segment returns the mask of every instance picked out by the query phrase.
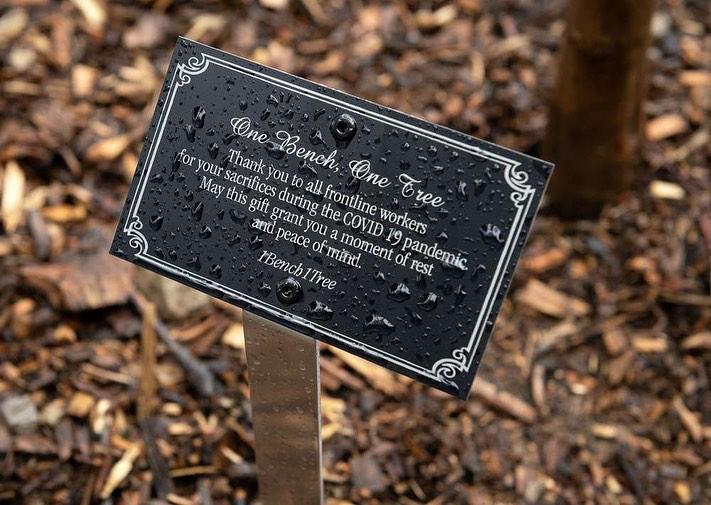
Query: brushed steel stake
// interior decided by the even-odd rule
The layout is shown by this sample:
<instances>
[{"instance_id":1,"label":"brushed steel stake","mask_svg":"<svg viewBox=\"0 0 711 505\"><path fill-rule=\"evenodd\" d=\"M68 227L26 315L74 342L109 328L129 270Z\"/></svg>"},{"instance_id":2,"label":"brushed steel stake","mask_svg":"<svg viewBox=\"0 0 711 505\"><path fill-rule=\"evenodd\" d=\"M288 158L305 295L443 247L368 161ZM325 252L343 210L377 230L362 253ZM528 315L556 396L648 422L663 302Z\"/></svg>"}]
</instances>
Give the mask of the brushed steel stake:
<instances>
[{"instance_id":1,"label":"brushed steel stake","mask_svg":"<svg viewBox=\"0 0 711 505\"><path fill-rule=\"evenodd\" d=\"M244 316L244 330L249 377L260 501L264 505L321 505L323 500L323 487L321 473L322 454L321 447L319 347L317 341L297 332L245 311Z\"/></svg>"}]
</instances>

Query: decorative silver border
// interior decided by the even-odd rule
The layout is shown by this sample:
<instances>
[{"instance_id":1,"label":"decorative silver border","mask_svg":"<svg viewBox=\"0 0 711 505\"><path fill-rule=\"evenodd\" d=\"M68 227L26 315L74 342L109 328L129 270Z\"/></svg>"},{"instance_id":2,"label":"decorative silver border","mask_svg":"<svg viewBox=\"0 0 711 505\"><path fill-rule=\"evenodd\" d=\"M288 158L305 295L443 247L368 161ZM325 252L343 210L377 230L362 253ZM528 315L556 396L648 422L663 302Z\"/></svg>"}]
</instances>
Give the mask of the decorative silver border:
<instances>
[{"instance_id":1,"label":"decorative silver border","mask_svg":"<svg viewBox=\"0 0 711 505\"><path fill-rule=\"evenodd\" d=\"M418 126L363 108L280 79L206 53L188 59L188 63L176 65L170 84L168 97L159 117L143 171L140 175L136 198L132 201L127 220L123 230L129 238L129 245L137 250L134 256L175 275L189 280L210 290L217 291L260 309L276 317L293 319L300 325L326 335L352 348L371 355L433 380L456 387L455 377L460 373L467 373L471 367L505 273L519 237L525 218L532 203L535 190L528 182L528 174L517 170L519 162ZM211 63L268 83L350 111L377 121L400 128L442 144L491 160L504 166L504 179L512 190L510 197L517 210L502 253L468 344L453 351L451 357L439 359L430 370L298 316L192 272L175 266L148 253L148 241L142 232L143 226L138 211L175 96L179 88L191 82L192 77L203 73Z\"/></svg>"}]
</instances>

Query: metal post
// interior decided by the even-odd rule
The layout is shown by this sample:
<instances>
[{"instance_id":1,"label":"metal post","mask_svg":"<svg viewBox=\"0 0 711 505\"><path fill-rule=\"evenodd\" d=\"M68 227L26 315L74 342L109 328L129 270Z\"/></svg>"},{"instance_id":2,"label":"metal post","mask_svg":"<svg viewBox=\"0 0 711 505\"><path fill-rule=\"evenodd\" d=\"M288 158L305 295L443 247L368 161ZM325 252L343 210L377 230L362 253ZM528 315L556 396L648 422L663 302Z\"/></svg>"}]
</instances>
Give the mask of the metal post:
<instances>
[{"instance_id":1,"label":"metal post","mask_svg":"<svg viewBox=\"0 0 711 505\"><path fill-rule=\"evenodd\" d=\"M323 487L321 475L320 387L318 342L297 332L245 311L244 316L244 328L252 410L252 418L256 441L256 461L258 469L260 502L265 505L320 505L323 500Z\"/></svg>"}]
</instances>

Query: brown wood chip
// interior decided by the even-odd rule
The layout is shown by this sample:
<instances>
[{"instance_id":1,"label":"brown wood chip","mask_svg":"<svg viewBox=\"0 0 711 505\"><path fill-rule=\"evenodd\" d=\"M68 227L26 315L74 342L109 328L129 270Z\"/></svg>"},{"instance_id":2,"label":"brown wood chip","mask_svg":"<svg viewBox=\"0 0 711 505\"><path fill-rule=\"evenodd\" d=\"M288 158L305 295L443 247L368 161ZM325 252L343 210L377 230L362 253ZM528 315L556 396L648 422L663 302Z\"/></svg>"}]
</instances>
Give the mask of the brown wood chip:
<instances>
[{"instance_id":1,"label":"brown wood chip","mask_svg":"<svg viewBox=\"0 0 711 505\"><path fill-rule=\"evenodd\" d=\"M711 332L709 331L702 332L696 333L688 337L682 341L681 345L681 349L688 350L711 349Z\"/></svg>"},{"instance_id":2,"label":"brown wood chip","mask_svg":"<svg viewBox=\"0 0 711 505\"><path fill-rule=\"evenodd\" d=\"M329 350L342 361L361 375L375 388L387 394L395 396L401 395L406 392L406 387L404 383L400 381L394 373L380 366L373 364L347 352L329 345Z\"/></svg>"},{"instance_id":3,"label":"brown wood chip","mask_svg":"<svg viewBox=\"0 0 711 505\"><path fill-rule=\"evenodd\" d=\"M659 141L687 131L688 126L686 119L680 115L675 113L669 113L657 117L647 122L645 129L647 139L651 141Z\"/></svg>"},{"instance_id":4,"label":"brown wood chip","mask_svg":"<svg viewBox=\"0 0 711 505\"><path fill-rule=\"evenodd\" d=\"M570 316L574 316L578 317L586 315L590 312L590 308L589 304L578 298L565 294L550 287L537 280L532 279L525 286L516 293L516 300L544 314L555 317L562 318Z\"/></svg>"},{"instance_id":5,"label":"brown wood chip","mask_svg":"<svg viewBox=\"0 0 711 505\"><path fill-rule=\"evenodd\" d=\"M525 401L514 395L508 392L500 390L492 383L478 376L474 382L472 393L474 397L478 398L504 412L525 423L530 424L534 423L538 418L535 408Z\"/></svg>"},{"instance_id":6,"label":"brown wood chip","mask_svg":"<svg viewBox=\"0 0 711 505\"><path fill-rule=\"evenodd\" d=\"M106 254L97 255L79 259L66 263L58 263L23 267L20 272L27 284L44 294L54 306L73 311L89 310L127 303L133 291L131 266Z\"/></svg>"}]
</instances>

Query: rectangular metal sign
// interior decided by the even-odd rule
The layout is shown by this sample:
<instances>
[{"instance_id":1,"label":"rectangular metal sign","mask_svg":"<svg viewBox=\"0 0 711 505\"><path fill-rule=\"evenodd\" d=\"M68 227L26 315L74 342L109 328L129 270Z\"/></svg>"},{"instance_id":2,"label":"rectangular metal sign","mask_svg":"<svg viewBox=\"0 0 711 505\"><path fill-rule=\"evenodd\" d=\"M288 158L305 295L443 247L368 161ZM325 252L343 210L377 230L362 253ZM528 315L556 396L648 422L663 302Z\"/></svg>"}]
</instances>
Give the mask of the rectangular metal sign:
<instances>
[{"instance_id":1,"label":"rectangular metal sign","mask_svg":"<svg viewBox=\"0 0 711 505\"><path fill-rule=\"evenodd\" d=\"M464 399L466 397L552 169L551 164L182 38L175 50L111 249L113 254Z\"/></svg>"}]
</instances>

